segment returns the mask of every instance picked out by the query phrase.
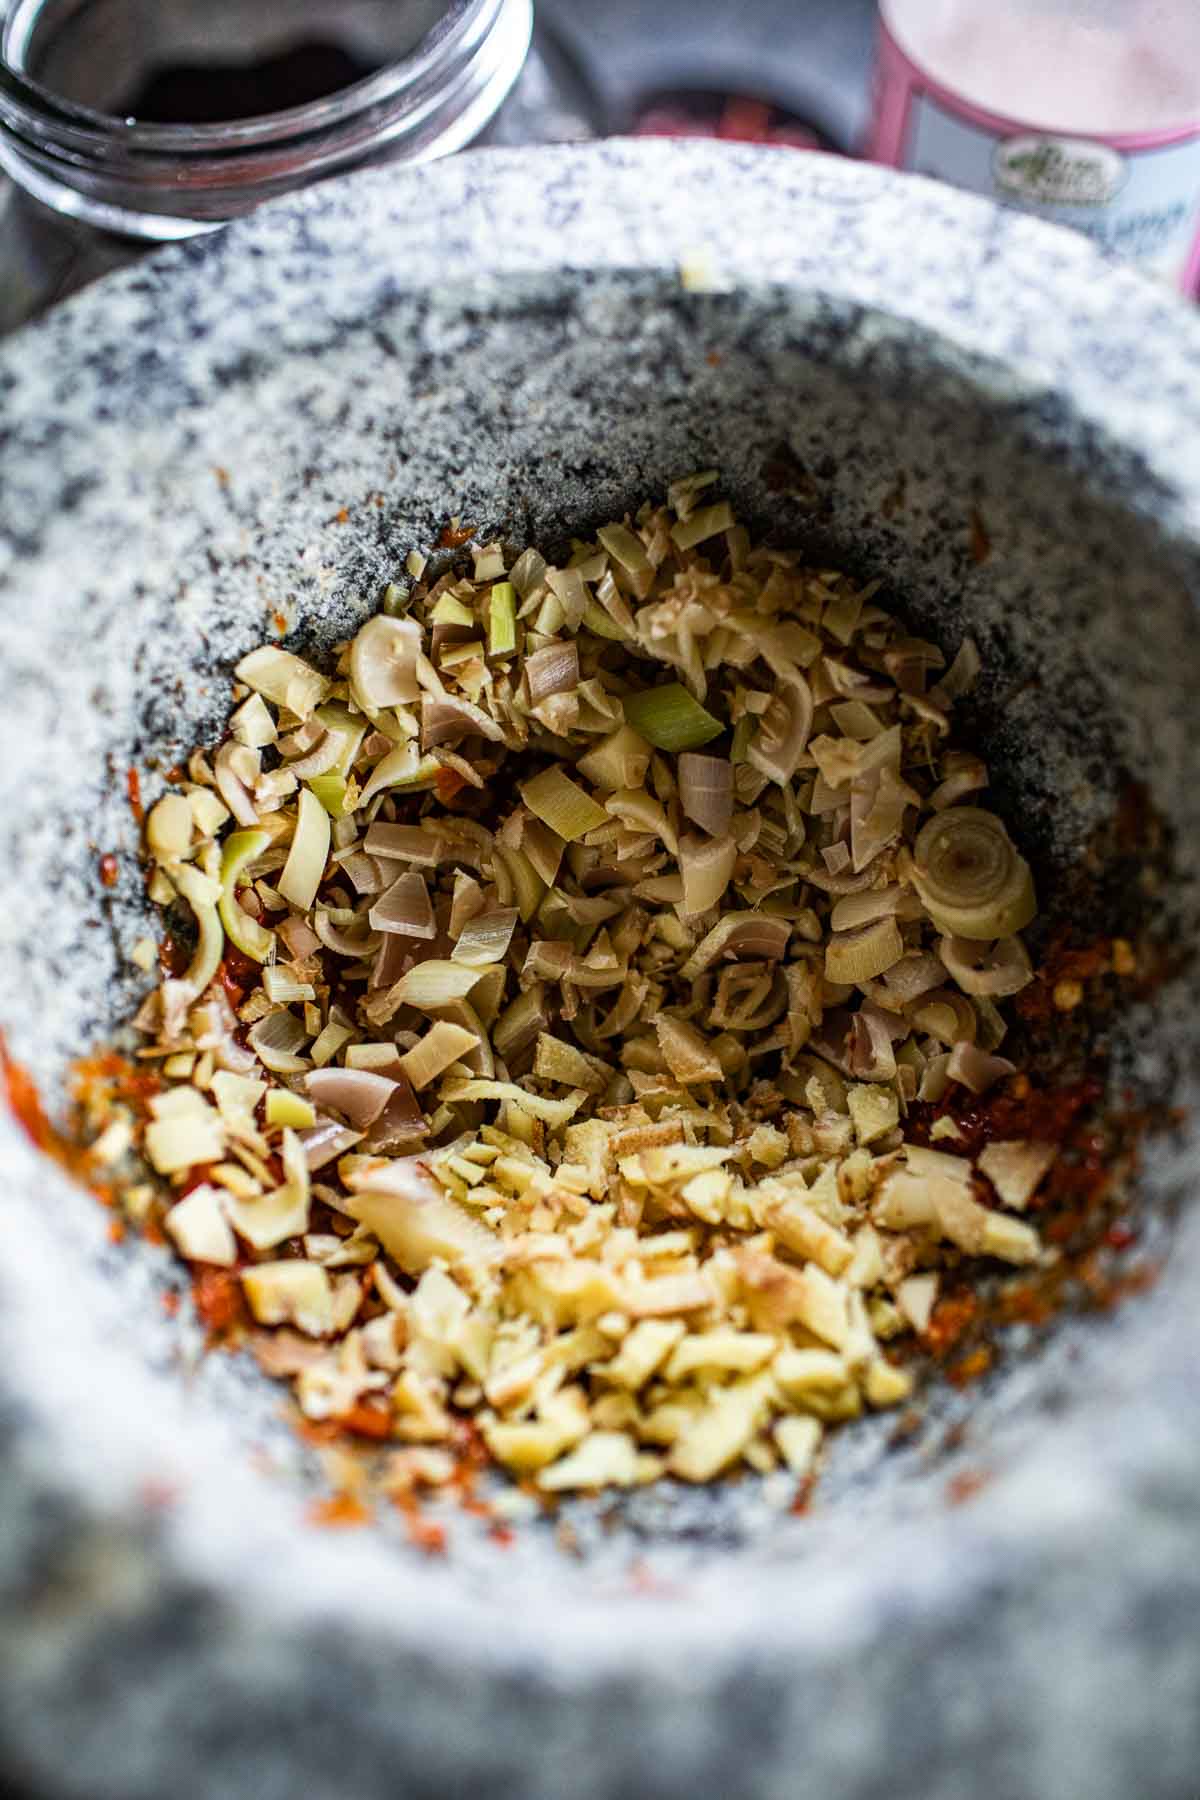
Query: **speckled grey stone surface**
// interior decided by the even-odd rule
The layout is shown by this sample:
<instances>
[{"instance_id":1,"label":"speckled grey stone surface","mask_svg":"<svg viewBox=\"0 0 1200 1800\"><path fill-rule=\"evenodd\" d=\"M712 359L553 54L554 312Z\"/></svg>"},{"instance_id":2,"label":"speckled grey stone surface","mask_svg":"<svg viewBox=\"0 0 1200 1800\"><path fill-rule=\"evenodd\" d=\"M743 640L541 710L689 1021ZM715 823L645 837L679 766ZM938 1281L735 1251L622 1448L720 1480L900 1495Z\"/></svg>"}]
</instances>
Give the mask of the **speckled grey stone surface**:
<instances>
[{"instance_id":1,"label":"speckled grey stone surface","mask_svg":"<svg viewBox=\"0 0 1200 1800\"><path fill-rule=\"evenodd\" d=\"M617 143L583 151L484 155L334 184L96 288L0 351L0 1021L52 1094L71 1055L112 1028L138 994L126 953L145 928L122 770L166 765L221 718L229 662L285 613L296 644L319 652L362 618L409 548L428 545L449 512L524 541L591 524L709 462L754 522L886 575L888 595L952 649L969 622L990 670L974 716L1000 773L998 794L1035 850L1045 899L1077 894L1086 846L1132 770L1175 831L1176 879L1154 906L1193 939L1200 815L1195 604L1200 591L1200 326L1175 302L1063 234L920 182L788 152ZM809 1518L782 1515L758 1482L710 1495L641 1496L621 1520L579 1507L580 1557L532 1525L504 1552L455 1514L445 1560L423 1561L394 1529L332 1535L304 1524L314 1469L277 1419L279 1394L231 1357L202 1357L188 1307L169 1320L160 1295L179 1280L166 1254L108 1244L105 1217L2 1123L0 1147L0 1764L48 1794L103 1800L487 1796L919 1796L1186 1797L1200 1778L1200 1222L1189 1199L1195 1155L1186 1133L1148 1154L1142 1190L1170 1259L1152 1296L1021 1346L971 1396L941 1395L916 1440L890 1449L887 1420L842 1433ZM1182 975L1114 1034L1115 1079L1188 1099L1194 1072L1195 990ZM992 1477L969 1506L946 1507L947 1479L964 1465ZM1091 903L1099 916L1152 902L1098 877ZM122 884L110 898L95 875L100 850L121 855ZM992 556L970 559L971 508L987 522Z\"/></svg>"}]
</instances>

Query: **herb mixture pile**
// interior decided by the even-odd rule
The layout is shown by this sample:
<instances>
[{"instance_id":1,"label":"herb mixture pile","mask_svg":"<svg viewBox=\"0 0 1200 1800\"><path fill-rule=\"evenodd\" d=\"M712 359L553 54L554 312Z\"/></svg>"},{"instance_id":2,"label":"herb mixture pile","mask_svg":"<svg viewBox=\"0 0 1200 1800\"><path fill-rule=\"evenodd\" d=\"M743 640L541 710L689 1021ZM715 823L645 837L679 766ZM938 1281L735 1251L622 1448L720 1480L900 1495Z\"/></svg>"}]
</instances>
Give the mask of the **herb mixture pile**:
<instances>
[{"instance_id":1,"label":"herb mixture pile","mask_svg":"<svg viewBox=\"0 0 1200 1800\"><path fill-rule=\"evenodd\" d=\"M435 579L419 555L326 674L276 645L245 656L227 739L154 804L145 825L152 900L193 924L191 962L148 996L136 1020L159 1091L93 1119L101 1160L128 1170L127 1195L145 1211L148 1167L170 1191L163 1223L182 1256L240 1283L255 1351L311 1421L351 1419L406 1458L437 1456L468 1417L497 1462L550 1493L679 1478L702 1483L732 1468L811 1470L826 1425L906 1399L905 1336L925 1329L945 1271L973 1258L1031 1264L1045 1253L1023 1213L1054 1158L1052 1147L1014 1138L964 1156L948 1116L923 1145L905 1138L909 1112L960 1085L978 1095L1013 1073L1000 1003L1032 979L1020 933L1036 913L1030 872L999 818L977 804L988 770L951 738L951 709L979 672L969 640L949 664L845 575L753 542L702 473L574 548L561 565L490 542Z\"/></svg>"}]
</instances>

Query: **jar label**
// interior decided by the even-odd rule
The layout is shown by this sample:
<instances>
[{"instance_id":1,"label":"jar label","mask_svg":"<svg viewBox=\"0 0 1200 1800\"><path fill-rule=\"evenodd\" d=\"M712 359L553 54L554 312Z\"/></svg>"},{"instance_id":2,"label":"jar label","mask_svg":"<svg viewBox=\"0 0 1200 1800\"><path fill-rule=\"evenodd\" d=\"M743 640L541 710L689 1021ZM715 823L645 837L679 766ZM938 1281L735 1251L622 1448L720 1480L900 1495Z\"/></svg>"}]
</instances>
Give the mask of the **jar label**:
<instances>
[{"instance_id":1,"label":"jar label","mask_svg":"<svg viewBox=\"0 0 1200 1800\"><path fill-rule=\"evenodd\" d=\"M1200 279L1200 124L1164 132L1115 135L1044 131L1019 120L986 111L932 79L911 60L881 21L872 140L867 149L873 160L941 180L1085 233L1103 248L1194 294Z\"/></svg>"}]
</instances>

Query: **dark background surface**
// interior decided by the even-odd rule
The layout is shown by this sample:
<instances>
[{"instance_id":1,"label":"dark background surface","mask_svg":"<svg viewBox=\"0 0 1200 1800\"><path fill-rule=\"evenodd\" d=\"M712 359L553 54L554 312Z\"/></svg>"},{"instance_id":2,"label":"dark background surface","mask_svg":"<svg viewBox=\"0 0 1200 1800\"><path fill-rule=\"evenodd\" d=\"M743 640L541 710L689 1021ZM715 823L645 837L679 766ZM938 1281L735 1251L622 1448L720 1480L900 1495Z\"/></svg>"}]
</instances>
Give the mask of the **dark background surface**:
<instances>
[{"instance_id":1,"label":"dark background surface","mask_svg":"<svg viewBox=\"0 0 1200 1800\"><path fill-rule=\"evenodd\" d=\"M535 0L538 12L577 59L599 107L599 123L605 135L628 130L644 102L666 91L700 89L764 99L797 114L842 149L858 143L866 118L875 0Z\"/></svg>"}]
</instances>

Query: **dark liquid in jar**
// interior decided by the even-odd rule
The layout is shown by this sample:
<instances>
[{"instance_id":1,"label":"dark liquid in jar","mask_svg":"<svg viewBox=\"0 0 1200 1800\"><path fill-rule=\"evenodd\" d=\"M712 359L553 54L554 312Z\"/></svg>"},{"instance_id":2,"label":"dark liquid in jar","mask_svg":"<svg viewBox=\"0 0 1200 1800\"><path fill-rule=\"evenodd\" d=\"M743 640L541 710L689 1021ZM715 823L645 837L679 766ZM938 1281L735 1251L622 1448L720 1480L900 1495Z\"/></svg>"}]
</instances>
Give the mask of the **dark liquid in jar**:
<instances>
[{"instance_id":1,"label":"dark liquid in jar","mask_svg":"<svg viewBox=\"0 0 1200 1800\"><path fill-rule=\"evenodd\" d=\"M178 63L151 69L132 94L113 109L118 115L159 124L217 124L265 115L325 99L378 71L382 64L368 62L338 44L310 41L248 64Z\"/></svg>"}]
</instances>

